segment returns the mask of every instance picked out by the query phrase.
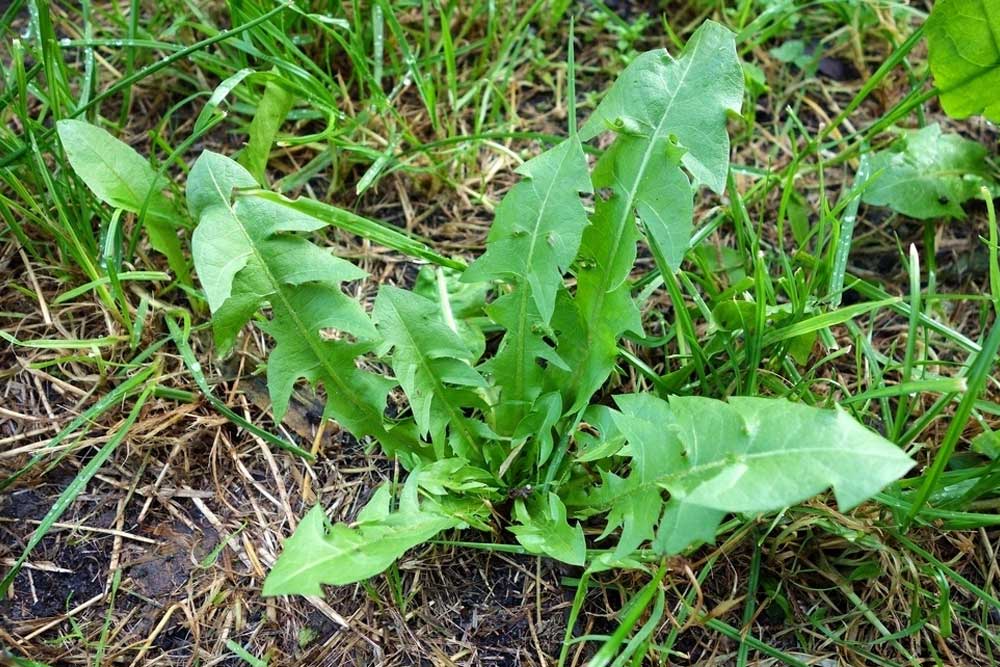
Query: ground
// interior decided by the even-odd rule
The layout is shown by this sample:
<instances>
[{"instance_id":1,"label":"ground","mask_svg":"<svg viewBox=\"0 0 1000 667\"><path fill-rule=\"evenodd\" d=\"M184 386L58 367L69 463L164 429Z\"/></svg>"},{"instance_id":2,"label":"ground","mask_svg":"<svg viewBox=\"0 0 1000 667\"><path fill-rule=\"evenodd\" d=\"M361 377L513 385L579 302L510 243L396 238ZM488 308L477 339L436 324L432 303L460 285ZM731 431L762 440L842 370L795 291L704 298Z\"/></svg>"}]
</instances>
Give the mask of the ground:
<instances>
[{"instance_id":1,"label":"ground","mask_svg":"<svg viewBox=\"0 0 1000 667\"><path fill-rule=\"evenodd\" d=\"M783 175L805 144L849 103L886 58L919 25L927 6L847 3L791 8L796 19L768 24L764 10L782 3L584 2L559 15L556 3L451 3L448 8L458 70L451 76L439 57L438 11L395 2L394 19L422 55L416 72L439 93L433 119L388 23L380 93L357 75L359 59L370 64L369 3L310 3L348 26L273 21L176 58L179 50L263 15L254 2L93 2L52 2L39 21L34 2L0 2L5 92L0 89L0 157L8 156L0 183L0 324L11 343L0 350L0 564L10 568L53 506L104 446L122 440L32 551L0 605L0 646L14 659L57 665L553 665L559 658L581 570L493 547L514 544L510 533L463 533L414 550L387 573L363 584L331 588L323 598L261 598L261 583L285 539L310 506L320 502L334 519L351 520L380 482L399 478L399 467L327 421L313 392L302 386L283 424L273 424L262 374L269 340L249 327L230 357L216 355L204 312L194 312L190 344L215 396L252 423L318 454L310 464L234 424L205 399L161 317L170 308L187 307L183 291L155 277L124 283L125 313L145 323L132 339L115 317L121 301L92 289L66 294L91 280L79 257L98 257L109 216L45 147L52 117L62 115L82 96L111 91L96 109L110 129L178 179L203 148L231 154L242 146L263 82L239 89L219 107L228 113L186 146L210 91L240 68L296 70L313 96L299 99L268 165L271 184L286 194L311 196L418 233L444 254L471 257L481 250L496 203L515 181L515 166L564 133L568 18L573 15L580 119L635 52L661 45L673 50L706 17L742 30L741 55L766 81L731 125L736 188L746 194L764 170ZM637 664L772 665L791 657L811 665L995 665L1000 625L997 498L986 491L959 508L942 494L966 492L957 485L940 488L941 511L902 534L891 507L872 502L846 515L827 496L774 516L751 518L694 553L672 560L664 585L667 616L654 630L658 647ZM909 295L907 248L912 243L935 274L937 297L926 310L944 330L921 329L924 360L947 377L971 358L961 339L981 340L989 320L989 221L984 203L972 202L965 221L926 225L862 205L848 269L890 295ZM797 171L790 205L779 186L746 201L758 237L727 223L708 235L706 248L738 250L737 265L752 267L750 241L809 275L808 245L778 232L777 219L800 215L813 226L851 185L858 163L844 135L871 126L924 80L926 48L920 44L831 135L837 143ZM796 388L841 400L880 386L908 331L908 318L885 307L831 327L830 348L813 350L809 373ZM610 636L645 576L622 571L593 578L572 636ZM412 284L417 265L337 230L320 237L372 274L361 288L368 297L381 282ZM958 449L961 463L982 468L981 483L996 479L996 464L984 465L967 443L986 426L997 427L998 381L993 373ZM900 124L937 122L996 151L998 130L984 119L950 120L932 100ZM925 468L944 439L954 406L946 402L916 438L915 455ZM99 403L127 378L152 367L158 391L132 416L136 392ZM165 262L140 241L124 270L166 270ZM872 429L887 431L881 416L896 409L876 398L854 407ZM695 224L707 224L730 201L707 193L698 201ZM583 665L599 644L578 640L568 650L565 664ZM660 372L672 371L670 354L633 349ZM909 415L915 423L939 397L920 394ZM733 373L713 380L737 394L746 376ZM844 295L845 306L877 298L854 289ZM764 388L793 382L768 368ZM777 47L804 48L799 60L778 57ZM668 318L675 310L665 295L653 302ZM619 386L642 385L635 372L623 372ZM38 79L30 86L14 85L26 70ZM708 264L687 264L695 281ZM885 131L871 140L881 146L893 137ZM756 639L742 655L740 636ZM87 419L61 437L75 417ZM124 239L136 231L127 215Z\"/></svg>"}]
</instances>

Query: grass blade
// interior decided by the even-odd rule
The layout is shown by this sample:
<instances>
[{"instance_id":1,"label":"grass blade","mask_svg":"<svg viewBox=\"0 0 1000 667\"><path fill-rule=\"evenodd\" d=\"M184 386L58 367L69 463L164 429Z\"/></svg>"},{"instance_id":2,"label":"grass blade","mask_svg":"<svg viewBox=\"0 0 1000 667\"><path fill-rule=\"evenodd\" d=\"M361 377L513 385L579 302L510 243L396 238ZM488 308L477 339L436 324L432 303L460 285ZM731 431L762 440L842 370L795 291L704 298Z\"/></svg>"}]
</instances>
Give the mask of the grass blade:
<instances>
[{"instance_id":1,"label":"grass blade","mask_svg":"<svg viewBox=\"0 0 1000 667\"><path fill-rule=\"evenodd\" d=\"M167 315L166 320L172 338L185 364L205 398L218 411L235 424L250 433L281 449L291 452L308 461L312 461L316 458L309 452L269 432L254 425L233 411L223 402L214 395L187 340L187 336L181 329L173 318Z\"/></svg>"},{"instance_id":2,"label":"grass blade","mask_svg":"<svg viewBox=\"0 0 1000 667\"><path fill-rule=\"evenodd\" d=\"M279 194L264 190L246 190L237 192L237 196L251 196L284 206L297 212L308 215L347 232L360 236L383 246L415 258L425 260L434 264L458 270L466 269L466 265L463 261L446 257L436 252L425 243L382 222L363 217L348 211L314 200L303 198L291 199Z\"/></svg>"},{"instance_id":3,"label":"grass blade","mask_svg":"<svg viewBox=\"0 0 1000 667\"><path fill-rule=\"evenodd\" d=\"M955 414L952 418L945 436L935 456L931 467L924 475L923 482L912 500L912 505L903 520L901 528L906 529L924 505L936 486L938 481L953 453L964 430L975 403L983 389L990 372L996 362L997 353L1000 348L1000 318L996 318L983 345L982 351L978 353L972 363L966 376L968 387L960 402Z\"/></svg>"},{"instance_id":4,"label":"grass blade","mask_svg":"<svg viewBox=\"0 0 1000 667\"><path fill-rule=\"evenodd\" d=\"M84 467L63 491L44 517L32 535L22 553L0 583L0 599L6 599L7 592L22 566L30 554L46 535L53 525L84 489L99 469L124 439L139 416L142 408L152 392L152 386L148 385L136 400L131 411L113 436Z\"/></svg>"}]
</instances>

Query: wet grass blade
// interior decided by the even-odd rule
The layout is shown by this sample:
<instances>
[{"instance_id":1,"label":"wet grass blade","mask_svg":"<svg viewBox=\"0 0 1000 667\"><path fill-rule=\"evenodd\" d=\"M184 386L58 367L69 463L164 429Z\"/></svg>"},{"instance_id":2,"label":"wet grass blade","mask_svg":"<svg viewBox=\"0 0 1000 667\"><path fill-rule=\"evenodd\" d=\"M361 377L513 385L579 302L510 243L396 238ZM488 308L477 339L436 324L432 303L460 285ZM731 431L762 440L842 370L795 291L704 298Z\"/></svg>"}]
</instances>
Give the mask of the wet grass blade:
<instances>
[{"instance_id":1,"label":"wet grass blade","mask_svg":"<svg viewBox=\"0 0 1000 667\"><path fill-rule=\"evenodd\" d=\"M712 618L705 621L705 626L733 640L747 645L757 651L777 660L790 667L808 667L806 663L782 651L771 646L748 634L744 634L738 629L719 619Z\"/></svg>"},{"instance_id":2,"label":"wet grass blade","mask_svg":"<svg viewBox=\"0 0 1000 667\"><path fill-rule=\"evenodd\" d=\"M666 562L662 562L651 580L628 602L628 609L619 626L588 663L588 667L608 667L619 653L620 648L639 621L656 594L660 589L660 585L668 570Z\"/></svg>"}]
</instances>

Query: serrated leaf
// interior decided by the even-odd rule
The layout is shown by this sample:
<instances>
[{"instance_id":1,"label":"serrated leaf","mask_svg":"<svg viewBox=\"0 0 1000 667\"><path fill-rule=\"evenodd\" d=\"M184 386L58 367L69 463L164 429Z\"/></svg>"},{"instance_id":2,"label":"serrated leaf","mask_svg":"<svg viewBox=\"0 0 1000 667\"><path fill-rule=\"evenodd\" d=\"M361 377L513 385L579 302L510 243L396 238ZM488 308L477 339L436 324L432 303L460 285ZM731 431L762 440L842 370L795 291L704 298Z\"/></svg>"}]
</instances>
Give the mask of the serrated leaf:
<instances>
[{"instance_id":1,"label":"serrated leaf","mask_svg":"<svg viewBox=\"0 0 1000 667\"><path fill-rule=\"evenodd\" d=\"M614 554L622 558L651 537L659 513L654 548L665 553L678 553L691 545L712 540L716 528L726 513L754 513L775 511L794 504L832 487L841 510L850 509L904 474L914 462L897 447L859 424L841 410L823 410L778 399L736 397L727 402L698 397L672 397L669 403L650 395L641 394L615 397L620 409L614 420L628 440L632 463L626 479L610 473L603 474L603 483L587 496L588 501L608 509L608 532L621 527L620 547ZM670 500L664 505L660 489L670 490Z\"/></svg>"},{"instance_id":2,"label":"serrated leaf","mask_svg":"<svg viewBox=\"0 0 1000 667\"><path fill-rule=\"evenodd\" d=\"M439 271L444 275L445 290L454 317L458 320L483 316L490 288L488 284L463 281L462 277L463 273L454 269L424 265L419 271L412 291L438 303L441 301L441 290L437 275Z\"/></svg>"},{"instance_id":3,"label":"serrated leaf","mask_svg":"<svg viewBox=\"0 0 1000 667\"><path fill-rule=\"evenodd\" d=\"M491 318L506 329L497 354L483 367L499 390L499 400L494 421L499 433L510 435L530 412L534 401L542 393L543 373L539 361L559 367L566 367L546 338L555 339L549 325L558 295L563 288L563 276L577 253L581 237L588 222L579 194L591 191L586 161L578 138L574 136L522 165L517 171L523 178L502 199L487 243L486 252L463 274L462 281L470 282L500 279L512 284L510 288L486 309Z\"/></svg>"},{"instance_id":4,"label":"serrated leaf","mask_svg":"<svg viewBox=\"0 0 1000 667\"><path fill-rule=\"evenodd\" d=\"M452 493L465 493L474 492L478 494L490 493L496 490L493 477L486 471L471 465L464 458L452 457L438 460L428 464L422 465L410 475L421 489L435 496L446 496Z\"/></svg>"},{"instance_id":5,"label":"serrated leaf","mask_svg":"<svg viewBox=\"0 0 1000 667\"><path fill-rule=\"evenodd\" d=\"M928 58L943 108L948 115L959 119L980 113L995 122L1000 121L1000 98L997 94L1000 86L1000 0L936 0L926 24L929 53Z\"/></svg>"},{"instance_id":6,"label":"serrated leaf","mask_svg":"<svg viewBox=\"0 0 1000 667\"><path fill-rule=\"evenodd\" d=\"M858 423L842 410L823 410L781 399L734 397L727 403L699 397L673 397L670 403L679 429L678 436L684 444L690 466L662 481L663 485L686 502L727 512L769 512L800 502L832 486L839 507L843 510L851 509L906 473L915 464L901 449Z\"/></svg>"},{"instance_id":7,"label":"serrated leaf","mask_svg":"<svg viewBox=\"0 0 1000 667\"><path fill-rule=\"evenodd\" d=\"M623 557L631 553L642 543L652 538L654 526L659 518L662 505L661 489L656 483L683 465L682 455L683 447L674 433L667 429L663 417L661 400L650 394L633 394L614 397L621 412L613 413L614 423L627 440L632 461L631 473L627 479L616 481L609 477L610 484L605 491L622 499L612 503L608 519L608 527L622 525L622 530L614 556Z\"/></svg>"},{"instance_id":8,"label":"serrated leaf","mask_svg":"<svg viewBox=\"0 0 1000 667\"><path fill-rule=\"evenodd\" d=\"M424 266L419 271L413 289L414 293L424 296L443 308L442 299L447 299L453 315L458 334L472 355L473 362L478 361L485 352L486 343L480 322L486 318L485 308L488 294L491 287L488 283L467 283L461 281L461 273L453 269L440 267ZM439 271L443 275L444 285L444 293L440 285L438 277Z\"/></svg>"},{"instance_id":9,"label":"serrated leaf","mask_svg":"<svg viewBox=\"0 0 1000 667\"><path fill-rule=\"evenodd\" d=\"M275 419L282 419L295 383L301 379L324 386L327 396L326 414L336 419L358 437L375 436L388 451L410 451L417 445L399 429L387 429L384 424L385 401L394 381L358 369L354 359L374 347L379 335L358 302L345 295L339 283L365 276L363 271L292 233L320 228L324 223L255 197L238 197L231 202L233 188L254 186L253 176L231 159L206 151L193 166L188 182L188 204L199 222L193 236L193 256L213 314L213 326L221 348L230 347L239 329L262 307L270 304L272 319L259 325L276 340L266 370Z\"/></svg>"},{"instance_id":10,"label":"serrated leaf","mask_svg":"<svg viewBox=\"0 0 1000 667\"><path fill-rule=\"evenodd\" d=\"M547 325L551 319L557 293L562 284L562 278L576 256L587 219L579 194L592 192L586 161L579 138L571 137L514 170L523 177L501 201L488 237L486 252L469 267L463 276L463 282L481 282L496 279L522 281L528 285L542 322Z\"/></svg>"},{"instance_id":11,"label":"serrated leaf","mask_svg":"<svg viewBox=\"0 0 1000 667\"><path fill-rule=\"evenodd\" d=\"M586 334L570 329L559 347L573 371L553 380L572 392L573 409L580 409L611 373L617 354L617 339L626 331L641 333L641 320L625 283L635 261L638 218L662 271L676 271L688 246L692 225L693 191L681 164L700 182L721 193L728 172L729 140L726 127L728 113L740 110L744 78L736 52L733 33L708 20L694 34L677 60L661 49L642 54L625 69L580 133L584 140L610 129L619 135L594 168L592 179L598 197L590 225L584 233L578 260L576 303Z\"/></svg>"},{"instance_id":12,"label":"serrated leaf","mask_svg":"<svg viewBox=\"0 0 1000 667\"><path fill-rule=\"evenodd\" d=\"M734 36L728 29L713 21L705 21L691 37L679 58L675 59L664 49L653 50L639 55L620 75L580 132L582 140L586 141L607 130L645 137L652 143L674 137L685 152L682 162L699 183L703 183L719 194L724 190L729 160L729 139L726 129L728 113L739 113L742 101L744 77L736 51Z\"/></svg>"},{"instance_id":13,"label":"serrated leaf","mask_svg":"<svg viewBox=\"0 0 1000 667\"><path fill-rule=\"evenodd\" d=\"M425 509L412 503L400 506L399 512L389 512L389 492L379 490L359 516L359 524L354 527L341 523L330 526L322 509L318 505L307 513L292 536L285 542L282 553L265 580L262 593L266 596L295 594L302 595L323 595L322 585L342 585L364 580L380 573L411 548L425 542L444 530L462 525L458 519Z\"/></svg>"},{"instance_id":14,"label":"serrated leaf","mask_svg":"<svg viewBox=\"0 0 1000 667\"><path fill-rule=\"evenodd\" d=\"M908 132L890 148L868 156L870 169L874 176L872 184L863 192L862 200L868 204L889 207L907 216L919 219L949 217L962 219L966 217L961 204L979 195L982 184L994 185L985 162L986 149L977 142L965 139L956 134L942 134L939 124L931 124L917 131Z\"/></svg>"},{"instance_id":15,"label":"serrated leaf","mask_svg":"<svg viewBox=\"0 0 1000 667\"><path fill-rule=\"evenodd\" d=\"M379 331L392 351L390 360L397 379L406 394L421 434L431 434L439 457L444 455L447 429L450 425L453 436L459 439L462 452L478 451L477 440L462 409L484 405L469 389L485 387L486 382L471 366L471 354L458 334L445 324L439 306L425 297L392 286L382 285L376 298L373 315Z\"/></svg>"},{"instance_id":16,"label":"serrated leaf","mask_svg":"<svg viewBox=\"0 0 1000 667\"><path fill-rule=\"evenodd\" d=\"M596 188L612 188L612 194L605 199L599 195L590 227L585 231L578 262L576 295L572 309L568 308L559 316L561 335L558 348L571 370L566 373L550 372L555 378L552 383L568 390L572 410L582 409L591 396L605 381L613 368L617 353L617 339L626 331L642 333L641 314L632 299L626 280L636 258L636 243L639 238L634 219L635 192L619 190L637 178L642 179L644 174L617 173L619 163L634 167L627 157L618 160L622 150L628 153L637 141L632 137L619 138L600 159L594 169L593 177ZM673 172L685 179L676 163ZM565 319L578 319L579 325Z\"/></svg>"},{"instance_id":17,"label":"serrated leaf","mask_svg":"<svg viewBox=\"0 0 1000 667\"><path fill-rule=\"evenodd\" d=\"M527 289L517 288L512 292L499 297L486 308L491 318L505 328L505 334L494 357L482 365L483 371L489 374L500 389L500 401L496 411L497 429L504 434L510 434L530 410L533 402L543 391L543 369L537 360L543 360L552 367L567 369L566 364L546 340L544 335L548 328L544 324Z\"/></svg>"},{"instance_id":18,"label":"serrated leaf","mask_svg":"<svg viewBox=\"0 0 1000 667\"><path fill-rule=\"evenodd\" d=\"M726 512L685 502L677 498L670 498L664 506L652 547L658 553L672 555L681 553L689 548L714 541L717 530Z\"/></svg>"},{"instance_id":19,"label":"serrated leaf","mask_svg":"<svg viewBox=\"0 0 1000 667\"><path fill-rule=\"evenodd\" d=\"M583 412L579 426L573 437L578 451L576 461L585 462L597 461L618 454L625 444L625 437L614 424L614 416L617 412L607 406L599 404L592 404Z\"/></svg>"},{"instance_id":20,"label":"serrated leaf","mask_svg":"<svg viewBox=\"0 0 1000 667\"><path fill-rule=\"evenodd\" d=\"M540 466L547 461L552 452L554 446L553 429L562 415L562 401L558 392L549 392L538 397L533 404L531 410L517 426L513 433L512 438L515 443L522 441L533 440L535 444L536 455L534 461L525 461L530 465Z\"/></svg>"},{"instance_id":21,"label":"serrated leaf","mask_svg":"<svg viewBox=\"0 0 1000 667\"><path fill-rule=\"evenodd\" d=\"M182 283L190 284L190 273L176 231L178 216L173 204L162 192L166 183L139 153L101 128L79 120L65 119L57 122L57 130L68 160L74 171L95 195L100 200L114 207L138 214L145 210L143 221L151 246L166 257L169 265Z\"/></svg>"},{"instance_id":22,"label":"serrated leaf","mask_svg":"<svg viewBox=\"0 0 1000 667\"><path fill-rule=\"evenodd\" d=\"M566 507L556 493L548 493L544 497L533 499L529 507L522 499L515 502L515 517L519 523L511 526L509 530L515 534L519 543L532 553L547 555L560 561L575 565L583 565L586 559L586 545L582 527L579 523L572 526L567 522Z\"/></svg>"},{"instance_id":23,"label":"serrated leaf","mask_svg":"<svg viewBox=\"0 0 1000 667\"><path fill-rule=\"evenodd\" d=\"M641 487L638 477L626 479L609 472L601 471L602 482L597 493L591 495L588 502L609 507L605 528L598 539L605 539L616 530L620 529L616 546L613 553L615 558L627 557L643 544L654 537L654 529L660 516L662 504L661 489L653 485Z\"/></svg>"}]
</instances>

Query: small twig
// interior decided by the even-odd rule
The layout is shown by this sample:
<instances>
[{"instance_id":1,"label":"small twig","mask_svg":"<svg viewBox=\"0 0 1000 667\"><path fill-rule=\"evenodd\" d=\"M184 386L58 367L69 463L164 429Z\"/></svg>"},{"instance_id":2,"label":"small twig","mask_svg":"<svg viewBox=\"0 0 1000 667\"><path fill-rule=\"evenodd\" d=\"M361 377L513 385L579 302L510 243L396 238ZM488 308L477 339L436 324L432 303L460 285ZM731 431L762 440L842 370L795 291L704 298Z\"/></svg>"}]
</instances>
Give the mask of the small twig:
<instances>
[{"instance_id":1,"label":"small twig","mask_svg":"<svg viewBox=\"0 0 1000 667\"><path fill-rule=\"evenodd\" d=\"M53 326L53 321L42 290L28 258L23 248L19 248L18 251L26 270L27 276L30 283L37 296L39 307L44 323L49 326Z\"/></svg>"}]
</instances>

